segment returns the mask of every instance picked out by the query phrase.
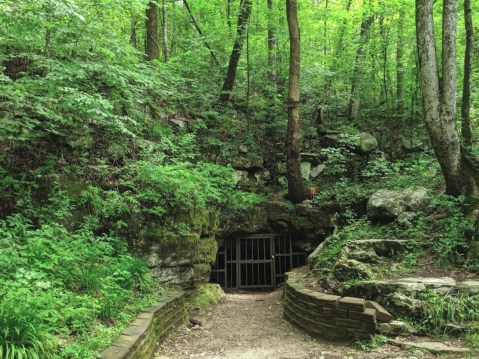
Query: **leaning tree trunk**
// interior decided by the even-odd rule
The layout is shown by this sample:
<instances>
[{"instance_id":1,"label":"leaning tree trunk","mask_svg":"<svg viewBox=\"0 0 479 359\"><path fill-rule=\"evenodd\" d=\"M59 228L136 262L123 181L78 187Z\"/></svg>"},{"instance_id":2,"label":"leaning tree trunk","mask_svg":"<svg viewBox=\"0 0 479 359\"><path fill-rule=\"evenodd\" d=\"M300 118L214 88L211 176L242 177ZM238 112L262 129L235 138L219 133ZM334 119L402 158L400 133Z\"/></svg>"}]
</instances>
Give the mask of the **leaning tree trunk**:
<instances>
[{"instance_id":1,"label":"leaning tree trunk","mask_svg":"<svg viewBox=\"0 0 479 359\"><path fill-rule=\"evenodd\" d=\"M215 65L219 67L220 66L216 56L203 33L192 12L188 2L186 1L188 0L184 0L184 4L187 10L190 15L192 22L196 29L199 35L201 36L203 43L210 53L210 55Z\"/></svg>"},{"instance_id":2,"label":"leaning tree trunk","mask_svg":"<svg viewBox=\"0 0 479 359\"><path fill-rule=\"evenodd\" d=\"M159 56L160 50L158 43L158 6L156 2L150 1L147 8L146 13L146 45L145 47L147 59L151 61L153 60L157 60Z\"/></svg>"},{"instance_id":3,"label":"leaning tree trunk","mask_svg":"<svg viewBox=\"0 0 479 359\"><path fill-rule=\"evenodd\" d=\"M362 80L364 68L365 55L366 51L365 47L369 40L369 34L371 26L373 22L374 18L372 14L365 14L362 21L361 26L360 33L359 44L357 49L353 75L351 85L351 90L349 103L348 110L348 118L352 121L357 119L359 113L360 103L360 85Z\"/></svg>"},{"instance_id":4,"label":"leaning tree trunk","mask_svg":"<svg viewBox=\"0 0 479 359\"><path fill-rule=\"evenodd\" d=\"M163 0L162 5L162 24L163 46L163 50L164 62L167 63L170 57L170 51L168 43L168 17L167 0Z\"/></svg>"},{"instance_id":5,"label":"leaning tree trunk","mask_svg":"<svg viewBox=\"0 0 479 359\"><path fill-rule=\"evenodd\" d=\"M225 102L229 101L234 84L238 65L242 50L243 44L244 43L246 30L252 8L252 0L242 0L240 6L240 10L238 15L237 34L236 38L231 54L228 68L227 73L222 89L220 97L220 102Z\"/></svg>"},{"instance_id":6,"label":"leaning tree trunk","mask_svg":"<svg viewBox=\"0 0 479 359\"><path fill-rule=\"evenodd\" d=\"M288 110L287 147L287 167L288 189L288 198L294 203L302 202L306 197L305 189L301 171L301 146L300 117L300 89L299 85L300 71L300 38L297 15L297 0L286 0L287 12L287 16L290 40L290 54L289 77L289 92L287 106Z\"/></svg>"},{"instance_id":7,"label":"leaning tree trunk","mask_svg":"<svg viewBox=\"0 0 479 359\"><path fill-rule=\"evenodd\" d=\"M440 80L436 55L436 47L434 30L433 7L433 0L416 0L416 23L420 78L423 97L424 117L427 130L446 183L446 193L452 195L458 195L464 192L471 194L479 194L479 173L465 150L461 148L458 134L455 127L456 87L456 0L443 0L442 38L442 76Z\"/></svg>"},{"instance_id":8,"label":"leaning tree trunk","mask_svg":"<svg viewBox=\"0 0 479 359\"><path fill-rule=\"evenodd\" d=\"M472 141L472 137L470 121L471 93L472 65L473 58L474 34L472 16L471 0L464 0L464 12L466 36L466 46L464 60L464 67L463 90L461 111L462 123L461 130L462 128L462 137L466 145L471 145Z\"/></svg>"}]
</instances>

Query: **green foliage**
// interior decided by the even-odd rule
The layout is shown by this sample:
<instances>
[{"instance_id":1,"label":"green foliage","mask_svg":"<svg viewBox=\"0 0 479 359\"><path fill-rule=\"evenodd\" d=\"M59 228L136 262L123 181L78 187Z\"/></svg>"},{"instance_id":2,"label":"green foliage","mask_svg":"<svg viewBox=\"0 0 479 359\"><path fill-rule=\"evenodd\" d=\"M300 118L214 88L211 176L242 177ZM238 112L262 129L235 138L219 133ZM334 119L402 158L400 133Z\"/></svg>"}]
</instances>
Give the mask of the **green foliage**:
<instances>
[{"instance_id":1,"label":"green foliage","mask_svg":"<svg viewBox=\"0 0 479 359\"><path fill-rule=\"evenodd\" d=\"M420 299L422 304L421 313L422 311L422 325L437 334L442 334L446 332L448 323L467 324L479 321L479 296L463 295L454 295L450 293L440 294L433 292L429 292L421 295Z\"/></svg>"},{"instance_id":2,"label":"green foliage","mask_svg":"<svg viewBox=\"0 0 479 359\"><path fill-rule=\"evenodd\" d=\"M17 292L8 294L0 301L0 358L11 359L29 358L36 359L44 358L46 359L53 358L56 348L56 342L54 337L45 331L45 325L42 320L41 315L42 308L29 296L29 292L25 290L20 290Z\"/></svg>"},{"instance_id":3,"label":"green foliage","mask_svg":"<svg viewBox=\"0 0 479 359\"><path fill-rule=\"evenodd\" d=\"M211 304L216 303L222 298L224 297L224 293L221 287L217 284L206 283L208 284L203 284L198 286L196 295L194 299L191 304L191 308L199 309L204 308Z\"/></svg>"},{"instance_id":4,"label":"green foliage","mask_svg":"<svg viewBox=\"0 0 479 359\"><path fill-rule=\"evenodd\" d=\"M463 210L465 197L453 197L444 195L435 197L430 207L433 212L427 219L426 226L430 231L424 233L430 233L437 234L431 243L433 252L438 256L439 264L464 264L466 255L470 244L470 239L474 232L474 224L466 218Z\"/></svg>"},{"instance_id":5,"label":"green foliage","mask_svg":"<svg viewBox=\"0 0 479 359\"><path fill-rule=\"evenodd\" d=\"M360 349L364 351L369 351L373 349L375 349L383 345L387 344L388 340L387 336L381 335L373 335L370 340L359 340L355 342L355 345Z\"/></svg>"},{"instance_id":6,"label":"green foliage","mask_svg":"<svg viewBox=\"0 0 479 359\"><path fill-rule=\"evenodd\" d=\"M65 354L71 351L70 346L76 346L82 342L91 342L96 335L104 335L111 340L113 335L100 330L98 334L96 329L106 325L111 326L110 332L115 333L128 322L135 312L154 298L155 287L145 264L128 253L125 243L118 238L107 236L95 236L87 227L72 233L53 218L39 226L33 226L23 215L16 215L0 221L0 279L3 285L0 289L0 302L1 342L4 353L14 349L27 351L27 357L35 358L35 352L41 358L48 358L57 355L57 340L64 340L68 343L62 357L89 358L109 343L99 340L99 345L91 347L88 355L78 357L78 352L69 356ZM58 213L58 210L50 209L49 213ZM61 212L68 215L68 209Z\"/></svg>"},{"instance_id":7,"label":"green foliage","mask_svg":"<svg viewBox=\"0 0 479 359\"><path fill-rule=\"evenodd\" d=\"M381 229L373 225L365 218L361 218L350 222L345 226L339 230L337 230L329 237L324 242L323 247L320 252L313 265L316 270L332 269L336 262L340 251L347 242L357 239L381 238Z\"/></svg>"}]
</instances>

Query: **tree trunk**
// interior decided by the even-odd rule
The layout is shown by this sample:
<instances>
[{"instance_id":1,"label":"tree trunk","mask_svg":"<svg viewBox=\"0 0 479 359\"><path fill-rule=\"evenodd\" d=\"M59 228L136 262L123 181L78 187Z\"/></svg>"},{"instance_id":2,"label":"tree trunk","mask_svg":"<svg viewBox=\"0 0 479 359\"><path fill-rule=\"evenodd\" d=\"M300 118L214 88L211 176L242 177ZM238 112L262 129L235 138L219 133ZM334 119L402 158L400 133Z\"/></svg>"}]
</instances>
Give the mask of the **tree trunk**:
<instances>
[{"instance_id":1,"label":"tree trunk","mask_svg":"<svg viewBox=\"0 0 479 359\"><path fill-rule=\"evenodd\" d=\"M461 112L462 122L462 137L466 145L470 146L472 142L472 137L470 121L471 93L472 68L474 40L474 32L472 18L471 0L464 0L464 12L466 36L466 44L464 60L464 69L463 88Z\"/></svg>"},{"instance_id":2,"label":"tree trunk","mask_svg":"<svg viewBox=\"0 0 479 359\"><path fill-rule=\"evenodd\" d=\"M51 29L49 26L46 28L45 37L44 50L44 54L46 58L50 58L51 52L50 54L51 48ZM45 14L46 20L48 24L49 25L50 25L51 19L51 13L50 9L47 8Z\"/></svg>"},{"instance_id":3,"label":"tree trunk","mask_svg":"<svg viewBox=\"0 0 479 359\"><path fill-rule=\"evenodd\" d=\"M365 54L365 47L369 40L369 32L374 19L373 15L369 13L369 8L363 16L361 26L359 44L357 50L352 81L350 97L348 109L348 118L352 121L357 119L359 113L360 103L360 85L363 77Z\"/></svg>"},{"instance_id":4,"label":"tree trunk","mask_svg":"<svg viewBox=\"0 0 479 359\"><path fill-rule=\"evenodd\" d=\"M168 44L168 15L167 4L167 0L163 0L162 5L162 26L163 46L163 50L164 62L167 63L170 57L170 50Z\"/></svg>"},{"instance_id":5,"label":"tree trunk","mask_svg":"<svg viewBox=\"0 0 479 359\"><path fill-rule=\"evenodd\" d=\"M135 48L137 48L137 43L136 24L136 19L135 14L133 9L131 10L130 21L130 44Z\"/></svg>"},{"instance_id":6,"label":"tree trunk","mask_svg":"<svg viewBox=\"0 0 479 359\"><path fill-rule=\"evenodd\" d=\"M273 89L272 93L276 93L277 87L277 45L274 26L274 4L273 0L267 0L269 13L268 14L268 55L269 77L270 82Z\"/></svg>"},{"instance_id":7,"label":"tree trunk","mask_svg":"<svg viewBox=\"0 0 479 359\"><path fill-rule=\"evenodd\" d=\"M470 161L465 151L461 148L458 134L455 127L456 91L456 0L443 0L442 38L442 79L439 77L434 29L433 8L433 0L416 0L416 21L417 41L421 86L423 94L424 119L436 156L441 167L446 184L446 193L452 195L458 195L464 192L471 194L479 194L479 174L477 168Z\"/></svg>"},{"instance_id":8,"label":"tree trunk","mask_svg":"<svg viewBox=\"0 0 479 359\"><path fill-rule=\"evenodd\" d=\"M300 38L297 15L297 0L286 0L287 12L287 16L290 40L289 88L288 103L287 102L288 114L287 143L287 166L288 188L288 199L295 203L302 202L306 197L304 185L301 170L301 143L300 120L300 88L299 84L300 72Z\"/></svg>"},{"instance_id":9,"label":"tree trunk","mask_svg":"<svg viewBox=\"0 0 479 359\"><path fill-rule=\"evenodd\" d=\"M332 86L333 81L336 77L335 75L338 71L338 67L340 58L343 51L343 44L344 36L347 26L347 20L343 18L343 23L342 21L341 26L340 25L337 45L334 51L334 55L332 57L332 64L330 67L330 71L332 75L328 75L328 80L325 86L324 90L324 94L323 98L328 98L330 90ZM346 9L347 13L349 13L352 4L352 0L347 0Z\"/></svg>"},{"instance_id":10,"label":"tree trunk","mask_svg":"<svg viewBox=\"0 0 479 359\"><path fill-rule=\"evenodd\" d=\"M244 41L245 37L246 30L251 12L252 8L252 0L242 0L240 5L240 9L238 17L237 32L236 38L231 54L228 68L226 77L224 82L219 100L223 103L229 101L234 84L238 65L241 54Z\"/></svg>"},{"instance_id":11,"label":"tree trunk","mask_svg":"<svg viewBox=\"0 0 479 359\"><path fill-rule=\"evenodd\" d=\"M158 44L158 6L155 1L150 1L147 8L146 13L146 56L149 61L157 60L159 57L160 48Z\"/></svg>"},{"instance_id":12,"label":"tree trunk","mask_svg":"<svg viewBox=\"0 0 479 359\"><path fill-rule=\"evenodd\" d=\"M402 119L403 111L403 100L404 66L403 60L404 54L404 48L405 44L404 33L404 23L405 11L402 6L399 12L398 33L398 38L396 52L396 81L397 79L396 88L396 97L397 105L396 110L398 115L400 119Z\"/></svg>"},{"instance_id":13,"label":"tree trunk","mask_svg":"<svg viewBox=\"0 0 479 359\"><path fill-rule=\"evenodd\" d=\"M209 44L200 27L195 18L187 1L188 0L184 0L184 4L187 10L190 15L192 21L198 33L201 37L205 46L209 51L212 59L215 65L219 67L220 66L215 54Z\"/></svg>"}]
</instances>

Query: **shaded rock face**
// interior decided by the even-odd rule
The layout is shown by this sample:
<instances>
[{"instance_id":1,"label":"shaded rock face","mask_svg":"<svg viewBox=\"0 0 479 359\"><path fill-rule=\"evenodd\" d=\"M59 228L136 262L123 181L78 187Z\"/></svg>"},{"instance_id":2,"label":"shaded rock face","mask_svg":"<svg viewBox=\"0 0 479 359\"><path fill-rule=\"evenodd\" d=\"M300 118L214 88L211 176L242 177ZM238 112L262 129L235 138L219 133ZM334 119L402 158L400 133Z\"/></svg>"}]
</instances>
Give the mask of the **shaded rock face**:
<instances>
[{"instance_id":1,"label":"shaded rock face","mask_svg":"<svg viewBox=\"0 0 479 359\"><path fill-rule=\"evenodd\" d=\"M402 240L376 239L360 239L348 242L341 248L337 261L332 271L335 278L341 282L359 279L365 280L373 278L378 268L384 267L389 259L400 253L404 252L408 241ZM323 247L320 245L307 260L314 261L315 257L319 256Z\"/></svg>"},{"instance_id":2,"label":"shaded rock face","mask_svg":"<svg viewBox=\"0 0 479 359\"><path fill-rule=\"evenodd\" d=\"M371 153L377 149L379 145L377 140L371 133L365 132L361 132L357 133L350 133L345 135L351 135L351 139L348 141L347 146L350 150L359 155L367 155ZM345 145L343 141L343 136L346 134L335 130L327 130L322 133L324 134L322 140L326 147L342 147Z\"/></svg>"},{"instance_id":3,"label":"shaded rock face","mask_svg":"<svg viewBox=\"0 0 479 359\"><path fill-rule=\"evenodd\" d=\"M390 222L395 220L404 213L425 210L429 202L429 191L425 188L419 187L412 189L408 189L400 191L396 191L383 189L376 192L369 198L367 205L367 212L369 217L373 220L383 222Z\"/></svg>"},{"instance_id":4,"label":"shaded rock face","mask_svg":"<svg viewBox=\"0 0 479 359\"><path fill-rule=\"evenodd\" d=\"M449 294L454 295L458 293L468 295L475 295L479 293L479 279L469 279L462 282L456 282L453 278L447 277L408 277L402 278L376 280L370 280L354 283L343 288L343 294L348 295L356 295L375 300L383 300L387 298L389 310L396 315L419 316L423 303L417 298L419 293L433 292L444 295Z\"/></svg>"},{"instance_id":5,"label":"shaded rock face","mask_svg":"<svg viewBox=\"0 0 479 359\"><path fill-rule=\"evenodd\" d=\"M148 223L143 227L137 227L136 240L131 245L133 250L141 257L145 259L151 274L160 284L176 285L184 287L189 287L208 281L211 267L216 258L217 246L215 235L217 228L217 217L208 211L203 211L198 213L182 214L177 214L173 223L184 223L188 225L188 233L180 234L165 233L163 225L147 221L143 217L136 218L135 223Z\"/></svg>"},{"instance_id":6,"label":"shaded rock face","mask_svg":"<svg viewBox=\"0 0 479 359\"><path fill-rule=\"evenodd\" d=\"M159 283L171 285L191 286L208 281L210 272L210 265L214 263L217 249L217 244L214 237L209 237L201 238L199 234L191 234L189 235L173 235L158 237L150 237L151 242L145 254L148 266L152 275Z\"/></svg>"},{"instance_id":7,"label":"shaded rock face","mask_svg":"<svg viewBox=\"0 0 479 359\"><path fill-rule=\"evenodd\" d=\"M359 140L357 144L356 143L356 148L359 149L362 154L368 154L372 152L378 148L378 142L376 138L372 135L370 133L364 132L360 132L359 135Z\"/></svg>"},{"instance_id":8,"label":"shaded rock face","mask_svg":"<svg viewBox=\"0 0 479 359\"><path fill-rule=\"evenodd\" d=\"M231 158L223 158L220 162L224 164L229 164L236 170L233 176L233 178L237 186L244 189L263 188L271 182L271 173L266 169L264 167L265 160L262 156L255 154L249 152L248 148L244 145L240 145L237 151L237 153L232 155Z\"/></svg>"},{"instance_id":9,"label":"shaded rock face","mask_svg":"<svg viewBox=\"0 0 479 359\"><path fill-rule=\"evenodd\" d=\"M279 201L268 201L245 213L232 215L223 220L217 236L219 238L229 238L239 234L272 233L282 233L291 235L293 239L295 246L309 252L314 250L334 228L333 220L333 216L336 211L335 206L319 208L310 202L306 201L295 206L287 206L285 202Z\"/></svg>"}]
</instances>

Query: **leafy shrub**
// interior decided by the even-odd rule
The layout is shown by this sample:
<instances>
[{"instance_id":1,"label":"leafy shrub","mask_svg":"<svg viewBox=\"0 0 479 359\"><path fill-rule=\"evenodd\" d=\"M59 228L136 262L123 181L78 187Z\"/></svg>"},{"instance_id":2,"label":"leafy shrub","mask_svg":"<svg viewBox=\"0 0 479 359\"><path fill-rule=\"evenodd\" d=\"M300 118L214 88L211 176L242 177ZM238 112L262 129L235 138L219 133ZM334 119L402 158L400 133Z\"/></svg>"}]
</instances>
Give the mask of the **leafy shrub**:
<instances>
[{"instance_id":1,"label":"leafy shrub","mask_svg":"<svg viewBox=\"0 0 479 359\"><path fill-rule=\"evenodd\" d=\"M16 215L0 221L0 258L8 258L7 262L1 261L0 281L4 284L0 287L0 337L0 343L5 343L2 348L4 355L16 348L29 358L48 358L58 354L58 348L51 334L66 342L65 353L69 353L71 345L76 346L76 342L89 342L98 332L97 328L109 323L110 331L116 332L127 323L137 310L156 298L156 288L145 264L127 252L126 243L118 238L110 236L96 236L87 227L72 233L60 223L51 218L49 222L36 227L30 224L24 216ZM92 344L92 348L87 356L79 356L78 352L85 351L85 347L79 346L72 358L91 358L100 347ZM101 335L113 338L102 329ZM48 212L58 212L51 208Z\"/></svg>"},{"instance_id":2,"label":"leafy shrub","mask_svg":"<svg viewBox=\"0 0 479 359\"><path fill-rule=\"evenodd\" d=\"M444 333L447 329L447 324L451 323L464 324L468 324L479 321L479 296L464 295L440 294L433 292L422 293L420 298L422 305L421 311L422 315L422 325L438 334Z\"/></svg>"},{"instance_id":3,"label":"leafy shrub","mask_svg":"<svg viewBox=\"0 0 479 359\"><path fill-rule=\"evenodd\" d=\"M56 348L56 340L45 330L45 326L42 322L38 305L30 299L30 293L26 290L21 290L14 293L9 293L0 299L0 358L11 359L31 358L32 359L46 359L53 358Z\"/></svg>"}]
</instances>

